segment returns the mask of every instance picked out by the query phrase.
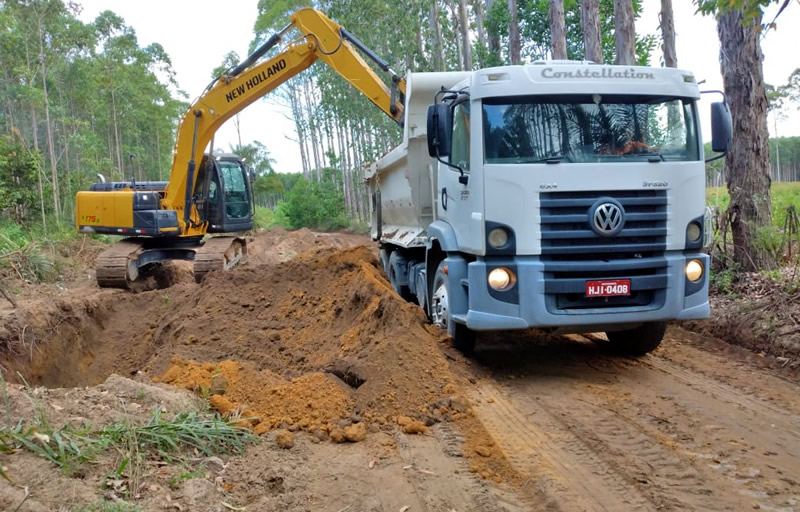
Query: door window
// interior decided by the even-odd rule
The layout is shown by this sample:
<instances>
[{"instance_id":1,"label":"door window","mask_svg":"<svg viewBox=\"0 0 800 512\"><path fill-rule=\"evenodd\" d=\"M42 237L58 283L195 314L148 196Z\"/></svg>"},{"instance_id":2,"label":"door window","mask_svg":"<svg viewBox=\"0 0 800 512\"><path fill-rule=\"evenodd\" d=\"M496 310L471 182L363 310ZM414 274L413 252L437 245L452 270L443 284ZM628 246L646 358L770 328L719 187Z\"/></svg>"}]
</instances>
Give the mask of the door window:
<instances>
[{"instance_id":1,"label":"door window","mask_svg":"<svg viewBox=\"0 0 800 512\"><path fill-rule=\"evenodd\" d=\"M224 193L226 209L226 213L229 218L244 218L248 216L250 212L250 208L244 171L241 165L237 162L221 161L220 166L222 178L224 185Z\"/></svg>"},{"instance_id":2,"label":"door window","mask_svg":"<svg viewBox=\"0 0 800 512\"><path fill-rule=\"evenodd\" d=\"M464 172L469 172L470 166L470 105L468 100L458 104L454 107L453 130L450 163L458 166L462 168Z\"/></svg>"}]
</instances>

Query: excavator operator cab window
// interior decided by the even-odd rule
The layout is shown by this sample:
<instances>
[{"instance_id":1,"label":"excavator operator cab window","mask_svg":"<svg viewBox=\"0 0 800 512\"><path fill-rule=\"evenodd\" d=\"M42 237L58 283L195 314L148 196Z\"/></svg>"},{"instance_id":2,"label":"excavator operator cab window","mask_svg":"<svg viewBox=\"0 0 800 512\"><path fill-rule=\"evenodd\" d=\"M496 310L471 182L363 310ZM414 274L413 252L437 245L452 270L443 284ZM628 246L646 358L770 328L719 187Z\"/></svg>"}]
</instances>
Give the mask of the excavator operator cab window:
<instances>
[{"instance_id":1,"label":"excavator operator cab window","mask_svg":"<svg viewBox=\"0 0 800 512\"><path fill-rule=\"evenodd\" d=\"M234 161L221 161L219 162L225 200L226 210L227 217L231 219L240 219L248 217L250 213L250 204L246 181L245 169L241 163Z\"/></svg>"}]
</instances>

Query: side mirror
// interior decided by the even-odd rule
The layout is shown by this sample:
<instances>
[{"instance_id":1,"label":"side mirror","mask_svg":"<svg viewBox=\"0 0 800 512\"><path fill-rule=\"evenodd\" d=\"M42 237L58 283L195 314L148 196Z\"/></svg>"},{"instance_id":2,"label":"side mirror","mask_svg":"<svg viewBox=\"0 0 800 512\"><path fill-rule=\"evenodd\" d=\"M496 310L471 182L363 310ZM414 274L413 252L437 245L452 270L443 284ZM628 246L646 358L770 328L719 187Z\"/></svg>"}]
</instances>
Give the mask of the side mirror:
<instances>
[{"instance_id":1,"label":"side mirror","mask_svg":"<svg viewBox=\"0 0 800 512\"><path fill-rule=\"evenodd\" d=\"M715 102L711 104L712 145L712 150L715 152L725 153L728 151L732 137L732 121L730 111L726 102Z\"/></svg>"},{"instance_id":2,"label":"side mirror","mask_svg":"<svg viewBox=\"0 0 800 512\"><path fill-rule=\"evenodd\" d=\"M256 174L253 168L251 167L249 168L248 169L248 176L251 183L255 183L255 182L257 178Z\"/></svg>"},{"instance_id":3,"label":"side mirror","mask_svg":"<svg viewBox=\"0 0 800 512\"><path fill-rule=\"evenodd\" d=\"M427 136L429 155L436 158L449 156L451 147L452 127L452 122L450 105L446 103L437 103L429 106L427 114Z\"/></svg>"}]
</instances>

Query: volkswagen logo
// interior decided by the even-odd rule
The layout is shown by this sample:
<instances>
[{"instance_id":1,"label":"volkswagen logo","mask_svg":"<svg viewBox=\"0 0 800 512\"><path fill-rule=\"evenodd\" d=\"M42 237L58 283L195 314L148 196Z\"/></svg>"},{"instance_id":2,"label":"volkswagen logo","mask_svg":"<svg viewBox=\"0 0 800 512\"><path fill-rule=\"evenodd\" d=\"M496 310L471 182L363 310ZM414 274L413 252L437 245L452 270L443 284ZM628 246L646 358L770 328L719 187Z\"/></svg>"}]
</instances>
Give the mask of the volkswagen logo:
<instances>
[{"instance_id":1,"label":"volkswagen logo","mask_svg":"<svg viewBox=\"0 0 800 512\"><path fill-rule=\"evenodd\" d=\"M609 198L601 198L590 210L590 215L589 222L591 227L598 235L607 237L617 235L622 229L624 225L624 210L621 204L614 200Z\"/></svg>"}]
</instances>

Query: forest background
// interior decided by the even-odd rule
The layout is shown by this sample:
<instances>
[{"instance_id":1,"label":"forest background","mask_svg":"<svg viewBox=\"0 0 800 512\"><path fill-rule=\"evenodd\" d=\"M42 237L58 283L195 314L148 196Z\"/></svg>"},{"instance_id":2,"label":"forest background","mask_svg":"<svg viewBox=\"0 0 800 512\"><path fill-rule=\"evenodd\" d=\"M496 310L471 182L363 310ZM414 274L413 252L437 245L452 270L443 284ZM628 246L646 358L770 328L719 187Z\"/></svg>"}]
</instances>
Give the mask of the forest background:
<instances>
[{"instance_id":1,"label":"forest background","mask_svg":"<svg viewBox=\"0 0 800 512\"><path fill-rule=\"evenodd\" d=\"M100 173L111 179L168 180L176 125L190 98L177 81L170 57L159 43L141 45L134 29L109 9L90 21L82 20L80 3L57 0L4 0L0 2L0 222L0 254L20 249L35 239L53 239L71 234L76 191L87 189ZM256 140L213 149L241 154L256 171L257 221L262 225L279 223L289 228L362 229L369 216L363 185L364 165L399 143L400 130L326 66L315 66L276 91L270 98L288 108L296 139L278 142L296 146L303 171L292 173L276 169L267 144ZM404 0L399 2L334 0L307 2L260 0L251 44L253 48L282 26L296 9L311 4L342 24L397 69L421 71L470 69L535 61L552 57L551 0ZM769 139L769 175L773 181L800 181L800 136ZM766 86L771 124L797 115L800 104L800 68L781 83ZM582 59L584 54L585 1L563 0L566 58ZM621 0L595 1L601 61L617 62L615 12ZM663 63L662 34L635 34L634 43L635 62L645 65L656 57ZM708 185L719 187L727 182L725 159L707 167ZM242 57L232 51L219 63L207 63L209 81ZM741 0L729 5L760 11L768 0ZM721 12L713 0L702 0L698 7L712 14ZM631 1L637 23L643 11L642 0ZM725 207L727 199L716 193L717 204ZM224 45L224 33L216 41ZM238 119L231 120L238 132Z\"/></svg>"}]
</instances>

